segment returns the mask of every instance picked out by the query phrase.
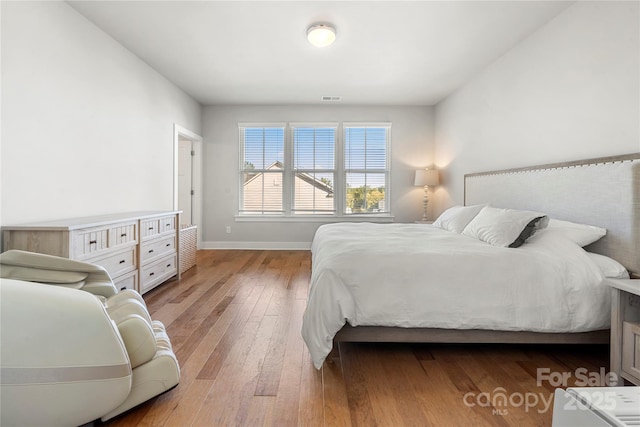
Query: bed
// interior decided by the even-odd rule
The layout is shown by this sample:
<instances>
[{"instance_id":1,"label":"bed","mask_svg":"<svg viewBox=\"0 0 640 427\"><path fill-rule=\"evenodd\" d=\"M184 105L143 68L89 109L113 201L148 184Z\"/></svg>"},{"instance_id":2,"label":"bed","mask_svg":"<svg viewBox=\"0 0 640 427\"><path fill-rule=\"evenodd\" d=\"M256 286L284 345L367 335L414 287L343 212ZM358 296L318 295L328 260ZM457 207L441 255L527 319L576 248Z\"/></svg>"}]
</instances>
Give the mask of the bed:
<instances>
[{"instance_id":1,"label":"bed","mask_svg":"<svg viewBox=\"0 0 640 427\"><path fill-rule=\"evenodd\" d=\"M610 290L603 282L608 267L637 275L640 271L640 153L628 155L465 175L465 206L456 207L449 223L440 221L433 225L407 224L339 223L320 226L312 243L312 272L308 304L304 315L302 335L318 370L331 351L336 351L340 341L383 342L573 343L605 343L609 341ZM607 232L604 237L579 233L577 240L564 232L573 224ZM490 215L505 215L516 220L513 230L493 232L491 221L504 224ZM518 231L519 247L505 247L522 225L528 226L529 238ZM459 222L463 211L472 219Z\"/></svg>"}]
</instances>

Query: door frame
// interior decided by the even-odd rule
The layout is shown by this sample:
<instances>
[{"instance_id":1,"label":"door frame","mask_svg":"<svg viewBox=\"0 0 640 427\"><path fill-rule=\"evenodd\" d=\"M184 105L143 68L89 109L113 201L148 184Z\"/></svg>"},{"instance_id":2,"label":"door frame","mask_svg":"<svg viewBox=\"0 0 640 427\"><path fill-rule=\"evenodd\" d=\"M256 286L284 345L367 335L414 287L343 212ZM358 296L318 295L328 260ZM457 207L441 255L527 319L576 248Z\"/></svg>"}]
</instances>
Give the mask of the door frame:
<instances>
[{"instance_id":1,"label":"door frame","mask_svg":"<svg viewBox=\"0 0 640 427\"><path fill-rule=\"evenodd\" d=\"M192 187L194 194L192 201L192 214L195 224L197 224L197 248L200 249L202 240L202 206L203 202L202 175L202 150L203 138L199 135L186 128L174 123L174 179L173 202L174 210L178 210L178 195L179 197L178 178L179 146L179 139L182 137L191 140L194 153L192 157Z\"/></svg>"}]
</instances>

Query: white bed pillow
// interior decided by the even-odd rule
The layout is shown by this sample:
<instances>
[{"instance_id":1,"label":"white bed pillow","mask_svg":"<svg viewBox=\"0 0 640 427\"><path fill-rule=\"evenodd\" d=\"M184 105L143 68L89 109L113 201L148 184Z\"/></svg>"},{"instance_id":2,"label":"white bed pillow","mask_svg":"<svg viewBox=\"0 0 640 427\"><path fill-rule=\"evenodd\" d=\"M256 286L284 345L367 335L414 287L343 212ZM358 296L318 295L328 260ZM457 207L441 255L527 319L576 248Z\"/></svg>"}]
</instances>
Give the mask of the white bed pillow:
<instances>
[{"instance_id":1,"label":"white bed pillow","mask_svg":"<svg viewBox=\"0 0 640 427\"><path fill-rule=\"evenodd\" d=\"M589 252L587 252L588 257L596 264L606 278L624 279L628 279L630 277L628 272L626 268L618 262L611 258L603 255Z\"/></svg>"},{"instance_id":2,"label":"white bed pillow","mask_svg":"<svg viewBox=\"0 0 640 427\"><path fill-rule=\"evenodd\" d=\"M483 205L464 206L456 205L446 210L434 221L433 226L439 228L460 234L469 223L486 205L482 204Z\"/></svg>"},{"instance_id":3,"label":"white bed pillow","mask_svg":"<svg viewBox=\"0 0 640 427\"><path fill-rule=\"evenodd\" d=\"M495 246L516 248L520 246L536 231L545 227L548 223L548 217L541 213L529 211L496 208L491 206L485 206L465 228L462 233Z\"/></svg>"},{"instance_id":4,"label":"white bed pillow","mask_svg":"<svg viewBox=\"0 0 640 427\"><path fill-rule=\"evenodd\" d=\"M545 232L550 233L550 232L557 233L564 235L565 237L583 247L595 242L606 235L607 230L603 228L593 226L554 219L550 219Z\"/></svg>"}]
</instances>

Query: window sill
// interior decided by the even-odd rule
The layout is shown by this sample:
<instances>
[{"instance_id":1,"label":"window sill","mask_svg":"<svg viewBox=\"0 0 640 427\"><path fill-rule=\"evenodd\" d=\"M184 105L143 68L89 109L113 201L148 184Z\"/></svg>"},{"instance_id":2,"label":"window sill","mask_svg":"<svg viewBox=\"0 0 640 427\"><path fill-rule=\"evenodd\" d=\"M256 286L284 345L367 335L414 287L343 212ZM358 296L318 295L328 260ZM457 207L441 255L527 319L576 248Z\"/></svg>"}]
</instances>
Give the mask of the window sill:
<instances>
[{"instance_id":1,"label":"window sill","mask_svg":"<svg viewBox=\"0 0 640 427\"><path fill-rule=\"evenodd\" d=\"M295 222L318 223L352 222L363 222L386 223L390 223L394 222L394 216L390 215L351 215L345 216L325 215L298 215L294 216L268 215L235 215L235 222Z\"/></svg>"}]
</instances>

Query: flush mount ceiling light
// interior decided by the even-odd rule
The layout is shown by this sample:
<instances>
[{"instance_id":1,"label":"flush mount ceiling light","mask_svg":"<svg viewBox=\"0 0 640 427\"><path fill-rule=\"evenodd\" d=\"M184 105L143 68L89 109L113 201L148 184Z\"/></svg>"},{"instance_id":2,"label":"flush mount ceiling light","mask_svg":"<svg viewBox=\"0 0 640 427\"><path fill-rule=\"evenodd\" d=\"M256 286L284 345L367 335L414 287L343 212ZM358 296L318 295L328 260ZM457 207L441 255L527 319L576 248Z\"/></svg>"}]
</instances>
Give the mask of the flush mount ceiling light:
<instances>
[{"instance_id":1,"label":"flush mount ceiling light","mask_svg":"<svg viewBox=\"0 0 640 427\"><path fill-rule=\"evenodd\" d=\"M334 42L336 37L336 32L335 28L331 25L327 24L315 24L308 28L307 33L307 38L311 44L317 47L324 47L328 46Z\"/></svg>"}]
</instances>

